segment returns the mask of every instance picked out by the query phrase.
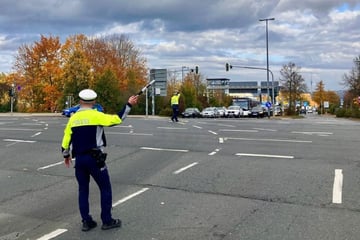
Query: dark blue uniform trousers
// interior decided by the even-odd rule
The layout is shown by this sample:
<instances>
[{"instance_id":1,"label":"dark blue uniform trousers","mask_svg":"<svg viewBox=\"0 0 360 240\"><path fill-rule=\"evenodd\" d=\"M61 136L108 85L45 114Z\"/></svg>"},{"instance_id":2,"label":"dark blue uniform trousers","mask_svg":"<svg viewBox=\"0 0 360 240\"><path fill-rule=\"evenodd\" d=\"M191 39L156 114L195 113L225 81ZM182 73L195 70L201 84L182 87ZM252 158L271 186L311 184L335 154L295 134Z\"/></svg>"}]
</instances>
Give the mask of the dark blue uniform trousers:
<instances>
[{"instance_id":1,"label":"dark blue uniform trousers","mask_svg":"<svg viewBox=\"0 0 360 240\"><path fill-rule=\"evenodd\" d=\"M98 186L100 190L101 198L101 218L103 223L107 223L111 222L112 218L111 214L112 204L112 193L110 179L107 168L100 169L96 164L96 160L89 155L88 154L84 155L80 155L76 156L75 167L75 175L78 182L79 188L79 195L78 197L80 213L83 220L87 221L93 219L89 213L89 191L90 175L94 179Z\"/></svg>"},{"instance_id":2,"label":"dark blue uniform trousers","mask_svg":"<svg viewBox=\"0 0 360 240\"><path fill-rule=\"evenodd\" d=\"M179 109L179 105L177 104L173 104L172 106L173 114L171 119L172 121L176 120L174 121L178 122L178 118L176 117L178 117Z\"/></svg>"}]
</instances>

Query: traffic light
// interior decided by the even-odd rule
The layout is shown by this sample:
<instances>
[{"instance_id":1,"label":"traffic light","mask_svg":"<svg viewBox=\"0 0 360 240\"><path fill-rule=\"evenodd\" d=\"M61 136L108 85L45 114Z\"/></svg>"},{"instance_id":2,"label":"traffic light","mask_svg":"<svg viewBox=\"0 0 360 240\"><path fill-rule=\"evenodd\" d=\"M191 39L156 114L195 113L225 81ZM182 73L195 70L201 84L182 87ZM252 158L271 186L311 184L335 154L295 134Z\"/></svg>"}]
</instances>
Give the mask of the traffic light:
<instances>
[{"instance_id":1,"label":"traffic light","mask_svg":"<svg viewBox=\"0 0 360 240\"><path fill-rule=\"evenodd\" d=\"M227 71L229 71L229 69L232 69L232 65L231 65L228 63L225 64L226 70Z\"/></svg>"},{"instance_id":2,"label":"traffic light","mask_svg":"<svg viewBox=\"0 0 360 240\"><path fill-rule=\"evenodd\" d=\"M199 67L197 66L195 66L195 74L198 74L199 72Z\"/></svg>"},{"instance_id":3,"label":"traffic light","mask_svg":"<svg viewBox=\"0 0 360 240\"><path fill-rule=\"evenodd\" d=\"M12 97L14 96L14 90L15 89L11 88L9 90L9 96Z\"/></svg>"}]
</instances>

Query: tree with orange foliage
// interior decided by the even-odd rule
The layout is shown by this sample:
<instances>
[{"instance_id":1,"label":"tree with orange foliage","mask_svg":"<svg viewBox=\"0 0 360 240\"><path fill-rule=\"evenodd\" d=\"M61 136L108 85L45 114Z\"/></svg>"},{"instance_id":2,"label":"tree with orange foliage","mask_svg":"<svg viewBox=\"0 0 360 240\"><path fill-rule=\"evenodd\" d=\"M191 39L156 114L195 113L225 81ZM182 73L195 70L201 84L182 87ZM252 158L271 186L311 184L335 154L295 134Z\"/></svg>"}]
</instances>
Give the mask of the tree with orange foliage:
<instances>
[{"instance_id":1,"label":"tree with orange foliage","mask_svg":"<svg viewBox=\"0 0 360 240\"><path fill-rule=\"evenodd\" d=\"M22 90L19 94L19 98L24 104L24 110L32 112L50 111L52 112L57 110L58 100L61 95L61 89L62 85L61 80L62 73L61 64L62 59L59 52L61 45L59 37L46 37L42 35L40 41L30 46L26 45L21 46L19 49L18 55L16 56L15 67L18 76L17 83L22 86Z\"/></svg>"}]
</instances>

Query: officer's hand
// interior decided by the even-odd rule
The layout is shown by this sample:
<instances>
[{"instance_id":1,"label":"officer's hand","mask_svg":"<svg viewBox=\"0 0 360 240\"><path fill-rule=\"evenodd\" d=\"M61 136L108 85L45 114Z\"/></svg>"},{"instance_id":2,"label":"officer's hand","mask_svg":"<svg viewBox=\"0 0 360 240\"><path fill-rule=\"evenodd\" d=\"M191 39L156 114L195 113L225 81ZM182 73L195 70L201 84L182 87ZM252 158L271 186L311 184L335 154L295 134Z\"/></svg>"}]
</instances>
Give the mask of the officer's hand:
<instances>
[{"instance_id":1,"label":"officer's hand","mask_svg":"<svg viewBox=\"0 0 360 240\"><path fill-rule=\"evenodd\" d=\"M66 167L69 168L72 163L72 159L70 155L69 157L65 158L64 157L64 162Z\"/></svg>"},{"instance_id":2,"label":"officer's hand","mask_svg":"<svg viewBox=\"0 0 360 240\"><path fill-rule=\"evenodd\" d=\"M138 98L138 96L136 95L131 96L128 100L128 103L132 105L133 105L137 104Z\"/></svg>"}]
</instances>

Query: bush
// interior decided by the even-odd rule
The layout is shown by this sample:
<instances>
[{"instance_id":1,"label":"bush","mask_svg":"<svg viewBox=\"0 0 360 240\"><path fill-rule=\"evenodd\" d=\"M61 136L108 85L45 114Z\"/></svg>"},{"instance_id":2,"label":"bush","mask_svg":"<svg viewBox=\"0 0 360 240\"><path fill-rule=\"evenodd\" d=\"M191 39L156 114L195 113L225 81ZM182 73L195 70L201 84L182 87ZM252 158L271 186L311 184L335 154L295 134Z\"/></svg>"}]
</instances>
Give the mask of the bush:
<instances>
[{"instance_id":1,"label":"bush","mask_svg":"<svg viewBox=\"0 0 360 240\"><path fill-rule=\"evenodd\" d=\"M360 110L358 108L354 108L350 109L339 108L335 110L336 117L354 118L360 118Z\"/></svg>"}]
</instances>

